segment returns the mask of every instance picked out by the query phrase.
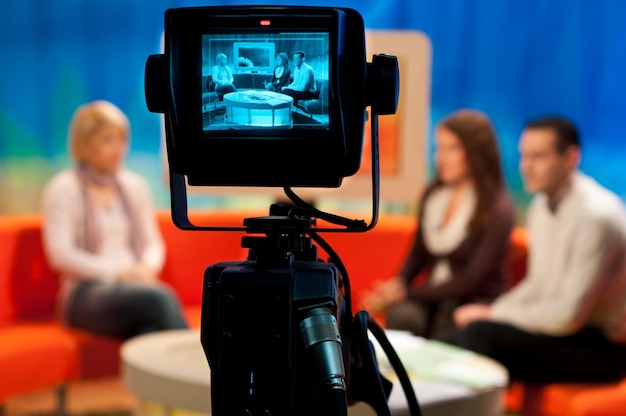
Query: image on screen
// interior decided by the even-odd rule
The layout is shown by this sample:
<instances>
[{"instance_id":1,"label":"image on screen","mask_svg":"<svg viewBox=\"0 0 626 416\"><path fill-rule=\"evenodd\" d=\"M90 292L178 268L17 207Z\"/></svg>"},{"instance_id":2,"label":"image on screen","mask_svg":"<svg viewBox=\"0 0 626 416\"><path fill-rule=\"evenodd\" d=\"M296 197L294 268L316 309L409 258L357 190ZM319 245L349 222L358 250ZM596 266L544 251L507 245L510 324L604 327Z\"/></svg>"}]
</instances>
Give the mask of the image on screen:
<instances>
[{"instance_id":1,"label":"image on screen","mask_svg":"<svg viewBox=\"0 0 626 416\"><path fill-rule=\"evenodd\" d=\"M266 129L329 129L329 34L325 32L281 33L203 34L202 39L202 125L203 131Z\"/></svg>"}]
</instances>

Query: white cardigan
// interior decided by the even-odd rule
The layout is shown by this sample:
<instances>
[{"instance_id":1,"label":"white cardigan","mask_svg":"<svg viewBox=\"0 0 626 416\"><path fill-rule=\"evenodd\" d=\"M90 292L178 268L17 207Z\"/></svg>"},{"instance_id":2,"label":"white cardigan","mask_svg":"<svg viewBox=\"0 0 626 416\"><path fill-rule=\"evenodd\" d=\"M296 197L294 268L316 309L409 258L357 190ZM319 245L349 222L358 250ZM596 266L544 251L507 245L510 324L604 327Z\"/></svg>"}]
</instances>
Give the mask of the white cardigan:
<instances>
[{"instance_id":1,"label":"white cardigan","mask_svg":"<svg viewBox=\"0 0 626 416\"><path fill-rule=\"evenodd\" d=\"M48 260L53 267L61 273L62 278L61 299L67 297L79 279L96 279L113 282L119 270L128 266L133 256L124 255L123 251L131 251L130 246L120 247L116 256L109 249L109 254L88 252L85 248L84 235L84 202L80 183L75 170L68 169L54 176L47 184L44 190L42 203L43 219L43 237L44 247ZM146 240L146 245L140 261L158 271L162 268L165 256L165 249L157 224L150 190L146 182L141 176L126 170L118 172L118 179L134 209ZM101 239L111 238L110 230L102 230ZM107 242L103 241L102 246L107 247Z\"/></svg>"},{"instance_id":2,"label":"white cardigan","mask_svg":"<svg viewBox=\"0 0 626 416\"><path fill-rule=\"evenodd\" d=\"M497 299L492 308L492 319L511 324L531 332L556 336L569 335L587 326L599 328L611 339L618 341L626 341L626 317L624 313L626 302L626 211L622 202L618 197L585 175L578 173L574 175L571 187L558 206L556 212L550 211L546 195L538 195L529 206L527 224L530 237L528 270L525 279L508 293Z\"/></svg>"}]
</instances>

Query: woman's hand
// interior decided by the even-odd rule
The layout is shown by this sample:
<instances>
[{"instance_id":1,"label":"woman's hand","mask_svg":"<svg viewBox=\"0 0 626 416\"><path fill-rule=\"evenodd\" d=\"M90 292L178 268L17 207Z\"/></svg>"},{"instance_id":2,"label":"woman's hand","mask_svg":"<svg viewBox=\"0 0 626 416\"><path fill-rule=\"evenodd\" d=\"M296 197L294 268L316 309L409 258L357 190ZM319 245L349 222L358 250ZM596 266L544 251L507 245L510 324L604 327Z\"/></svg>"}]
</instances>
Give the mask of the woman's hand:
<instances>
[{"instance_id":1,"label":"woman's hand","mask_svg":"<svg viewBox=\"0 0 626 416\"><path fill-rule=\"evenodd\" d=\"M117 276L118 280L123 281L130 281L144 283L153 283L157 278L157 274L155 270L149 266L142 263L138 263L126 268L119 271Z\"/></svg>"},{"instance_id":2,"label":"woman's hand","mask_svg":"<svg viewBox=\"0 0 626 416\"><path fill-rule=\"evenodd\" d=\"M385 310L390 304L406 298L407 294L406 287L401 278L395 277L389 280L376 282L372 291L368 292L361 302L363 307L370 312L380 312Z\"/></svg>"},{"instance_id":3,"label":"woman's hand","mask_svg":"<svg viewBox=\"0 0 626 416\"><path fill-rule=\"evenodd\" d=\"M454 312L454 320L458 328L463 328L472 322L480 320L489 320L491 316L491 306L484 304L467 304L457 308Z\"/></svg>"}]
</instances>

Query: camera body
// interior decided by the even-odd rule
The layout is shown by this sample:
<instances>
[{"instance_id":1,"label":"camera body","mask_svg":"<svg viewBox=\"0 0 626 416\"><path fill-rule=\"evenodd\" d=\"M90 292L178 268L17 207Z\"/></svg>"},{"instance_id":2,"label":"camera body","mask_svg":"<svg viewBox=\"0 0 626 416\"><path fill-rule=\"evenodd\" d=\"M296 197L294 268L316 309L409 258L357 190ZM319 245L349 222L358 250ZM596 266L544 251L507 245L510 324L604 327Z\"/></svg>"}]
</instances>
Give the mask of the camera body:
<instances>
[{"instance_id":1,"label":"camera body","mask_svg":"<svg viewBox=\"0 0 626 416\"><path fill-rule=\"evenodd\" d=\"M344 360L350 360L349 343L344 343L337 329L343 309L342 280L336 265L318 261L315 248L308 238L296 232L288 236L244 237L242 245L250 249L248 260L240 262L224 262L210 266L205 273L201 338L211 369L212 406L214 415L242 414L247 415L312 415L327 414L338 406L331 390L335 387L345 396L345 377ZM321 347L327 350L314 352L314 348ZM320 341L330 342L323 346Z\"/></svg>"},{"instance_id":2,"label":"camera body","mask_svg":"<svg viewBox=\"0 0 626 416\"><path fill-rule=\"evenodd\" d=\"M377 115L396 113L399 85L397 58L376 54L370 64L365 61L365 33L362 17L353 9L320 7L218 6L166 10L165 17L165 54L149 56L146 66L146 99L149 111L164 113L173 220L178 227L186 230L241 231L266 235L243 237L242 246L249 249L248 260L212 264L204 274L201 339L211 370L213 415L286 416L290 415L345 414L349 400L363 400L377 409L384 408L391 385L380 378L362 319L352 318L348 273L317 232L339 229L314 229L315 218L346 227L343 231L366 231L376 223L378 198L377 179ZM244 220L244 228L199 226L190 223L187 213L186 186L251 186L282 187L295 205L285 213ZM315 210L290 191L292 187L340 187L343 178L354 174L360 167L367 105L371 107L374 218L369 226ZM293 55L293 81L280 91L262 91L260 78L273 66L267 57L282 52ZM307 114L297 104L302 97L289 92L307 73L317 79L313 87L324 104L317 114ZM320 262L313 240L324 249L333 262ZM251 88L233 80L232 72L252 78ZM222 78L227 78L227 91L220 86ZM210 101L212 92L218 95L217 103ZM354 331L356 341L354 351L351 342ZM351 372L358 375L351 384Z\"/></svg>"}]
</instances>

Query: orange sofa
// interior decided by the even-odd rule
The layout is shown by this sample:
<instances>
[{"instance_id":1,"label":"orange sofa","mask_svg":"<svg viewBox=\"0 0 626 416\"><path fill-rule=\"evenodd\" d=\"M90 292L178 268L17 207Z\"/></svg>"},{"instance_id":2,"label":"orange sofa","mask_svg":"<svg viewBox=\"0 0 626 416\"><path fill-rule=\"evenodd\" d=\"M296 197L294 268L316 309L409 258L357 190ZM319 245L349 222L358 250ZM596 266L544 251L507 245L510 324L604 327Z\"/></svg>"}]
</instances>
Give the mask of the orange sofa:
<instances>
[{"instance_id":1,"label":"orange sofa","mask_svg":"<svg viewBox=\"0 0 626 416\"><path fill-rule=\"evenodd\" d=\"M41 218L37 215L0 217L0 405L12 396L46 387L61 386L72 380L117 374L119 370L119 353L120 341L62 327L55 318L55 300L59 284L57 274L46 264L41 241ZM201 306L203 273L207 266L222 261L246 259L247 251L240 246L242 232L188 232L179 230L173 225L168 212L161 212L157 218L167 246L167 255L162 278L172 286L180 298L191 326L199 327ZM322 235L345 263L350 276L354 311L358 310L363 294L372 287L374 281L391 277L396 272L409 248L416 224L415 217L382 217L374 230L366 233L326 233ZM523 229L519 228L513 232L507 261L512 285L520 280L525 273L526 255L526 236ZM197 224L241 226L243 216L265 215L261 213L251 214L211 212L190 214L192 221ZM532 396L545 398L544 404L560 399L570 406L577 393L586 392L595 397L591 388L575 391L555 391L559 386L566 389L570 386L553 385ZM519 406L520 394L517 386L511 389L507 400L510 407ZM603 388L597 395L607 402L607 390L614 388L620 391L619 397L626 397L626 387L618 385ZM612 415L617 413L547 413L555 416L563 414L590 415ZM325 258L326 254L320 251L320 258ZM590 399L586 397L582 402L589 403Z\"/></svg>"},{"instance_id":2,"label":"orange sofa","mask_svg":"<svg viewBox=\"0 0 626 416\"><path fill-rule=\"evenodd\" d=\"M41 218L37 215L0 217L0 405L13 395L53 386L61 386L71 380L117 374L119 370L119 340L99 336L81 331L67 329L58 323L55 317L55 301L59 286L58 276L48 265L44 256L41 238ZM173 286L183 304L190 325L199 327L202 282L204 269L209 265L219 261L245 259L246 251L239 246L242 233L217 233L183 232L173 225L168 213L159 213L159 222L167 247L167 256L161 278ZM195 221L234 226L241 226L241 217L234 215L198 215L193 216Z\"/></svg>"}]
</instances>

